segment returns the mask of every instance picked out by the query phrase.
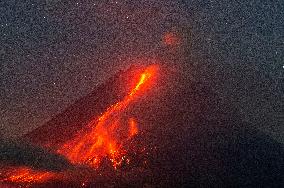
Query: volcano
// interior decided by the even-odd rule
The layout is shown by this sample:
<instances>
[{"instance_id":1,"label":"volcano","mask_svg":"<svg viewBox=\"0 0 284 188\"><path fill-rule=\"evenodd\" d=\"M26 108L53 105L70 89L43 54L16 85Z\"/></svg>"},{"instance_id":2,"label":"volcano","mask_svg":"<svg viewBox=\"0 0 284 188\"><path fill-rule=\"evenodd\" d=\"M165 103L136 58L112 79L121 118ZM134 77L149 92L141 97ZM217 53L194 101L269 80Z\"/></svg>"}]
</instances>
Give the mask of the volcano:
<instances>
[{"instance_id":1,"label":"volcano","mask_svg":"<svg viewBox=\"0 0 284 188\"><path fill-rule=\"evenodd\" d=\"M62 168L55 172L46 171L41 172L36 168L9 166L8 175L3 182L15 185L27 185L33 187L213 187L254 187L258 186L277 187L283 185L284 159L283 146L259 131L251 129L251 126L243 122L229 102L218 97L211 86L193 81L187 73L174 66L169 66L158 64L147 66L134 66L119 73L97 88L90 94L80 99L64 111L42 126L27 134L22 139L37 147L41 147L62 157L72 164L67 170ZM28 181L24 181L29 177Z\"/></svg>"}]
</instances>

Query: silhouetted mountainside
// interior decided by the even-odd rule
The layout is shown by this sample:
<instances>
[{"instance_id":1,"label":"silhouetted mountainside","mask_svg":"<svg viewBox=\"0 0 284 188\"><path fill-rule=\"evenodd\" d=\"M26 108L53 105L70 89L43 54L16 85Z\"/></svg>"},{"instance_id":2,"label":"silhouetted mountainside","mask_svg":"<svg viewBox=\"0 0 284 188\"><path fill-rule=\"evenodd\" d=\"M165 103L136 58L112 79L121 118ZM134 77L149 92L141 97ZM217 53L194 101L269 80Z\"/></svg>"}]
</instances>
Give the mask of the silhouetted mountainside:
<instances>
[{"instance_id":1,"label":"silhouetted mountainside","mask_svg":"<svg viewBox=\"0 0 284 188\"><path fill-rule=\"evenodd\" d=\"M133 78L137 77L138 73L141 72L141 69L137 67L133 67L126 71L122 71L117 74L104 83L95 88L93 92L86 96L76 101L75 103L43 125L23 136L23 139L35 144L43 146L55 146L61 144L65 142L71 138L84 126L91 120L95 117L97 117L111 105L115 103L124 97L133 85Z\"/></svg>"},{"instance_id":2,"label":"silhouetted mountainside","mask_svg":"<svg viewBox=\"0 0 284 188\"><path fill-rule=\"evenodd\" d=\"M127 143L129 163L114 171L108 168L107 162L104 166L105 172L97 171L105 174L93 179L89 184L90 187L280 187L284 185L284 155L283 146L259 131L253 130L239 118L229 101L221 101L210 87L190 80L186 74L175 68L161 67L159 73L157 81L149 92L141 96L130 105L124 116L131 116L136 118L139 126L140 133ZM45 145L47 143L51 145L64 142L65 139L72 137L88 120L97 115L126 94L128 86L124 87L139 70L131 69L112 78L89 95L83 98L42 127L27 135L28 139L32 142ZM40 187L61 187L80 186L75 182L49 182Z\"/></svg>"},{"instance_id":3,"label":"silhouetted mountainside","mask_svg":"<svg viewBox=\"0 0 284 188\"><path fill-rule=\"evenodd\" d=\"M210 87L202 84L191 82L186 75L180 74L179 76L173 75L171 77L163 78L165 85L149 96L145 99L136 104L132 111L141 122L142 127L150 127L148 131L138 136L133 144L134 146L145 145L149 153L146 157L149 161L146 168L149 174L144 177L147 184L162 187L276 187L280 187L284 185L284 153L283 146L263 133L252 129L252 126L243 122L229 102L220 100ZM139 175L136 181L139 181Z\"/></svg>"},{"instance_id":4,"label":"silhouetted mountainside","mask_svg":"<svg viewBox=\"0 0 284 188\"><path fill-rule=\"evenodd\" d=\"M38 170L54 171L54 172L66 170L72 166L69 161L62 156L61 155L49 152L43 148L29 144L24 142L8 141L0 141L0 169L6 166L16 167L23 166ZM0 178L1 181L1 175ZM1 188L1 183L0 186Z\"/></svg>"}]
</instances>

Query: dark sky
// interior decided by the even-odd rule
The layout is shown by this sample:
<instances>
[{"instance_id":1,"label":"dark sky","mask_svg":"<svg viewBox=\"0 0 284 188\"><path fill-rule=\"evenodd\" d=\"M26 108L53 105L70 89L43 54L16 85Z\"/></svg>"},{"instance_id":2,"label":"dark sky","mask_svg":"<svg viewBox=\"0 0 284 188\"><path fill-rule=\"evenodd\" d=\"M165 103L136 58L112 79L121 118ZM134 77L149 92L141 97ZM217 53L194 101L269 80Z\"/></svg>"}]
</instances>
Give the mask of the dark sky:
<instances>
[{"instance_id":1,"label":"dark sky","mask_svg":"<svg viewBox=\"0 0 284 188\"><path fill-rule=\"evenodd\" d=\"M0 2L0 80L0 106L0 129L3 137L16 137L42 124L71 104L77 99L91 92L94 87L112 75L118 70L126 67L131 63L127 60L157 54L165 54L166 51L161 41L163 34L169 31L176 30L183 38L183 43L177 56L178 61L198 80L212 83L217 92L224 98L231 100L238 108L245 121L283 141L283 113L284 29L284 2L280 0L276 1L260 0L245 1L183 0L178 1L162 0L145 0L79 1L71 0L67 1L55 0L19 1L8 0Z\"/></svg>"}]
</instances>

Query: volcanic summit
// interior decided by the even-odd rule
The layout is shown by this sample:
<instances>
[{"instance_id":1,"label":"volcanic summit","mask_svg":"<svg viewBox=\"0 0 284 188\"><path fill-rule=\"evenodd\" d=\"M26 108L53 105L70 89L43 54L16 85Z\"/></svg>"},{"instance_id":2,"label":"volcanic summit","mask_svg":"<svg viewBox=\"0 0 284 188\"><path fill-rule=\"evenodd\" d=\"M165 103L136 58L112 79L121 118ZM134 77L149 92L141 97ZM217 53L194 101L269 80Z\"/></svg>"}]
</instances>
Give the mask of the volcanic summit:
<instances>
[{"instance_id":1,"label":"volcanic summit","mask_svg":"<svg viewBox=\"0 0 284 188\"><path fill-rule=\"evenodd\" d=\"M170 67L157 63L149 66L135 66L120 72L105 83L99 86L90 94L80 99L64 111L42 126L27 134L22 139L35 147L43 148L35 151L51 153L69 164L64 168L55 170L40 169L34 164L43 163L45 161L35 161L27 166L18 166L14 164L4 168L2 182L9 183L13 185L25 185L35 187L153 187L206 187L210 186L251 187L262 185L266 187L277 187L283 183L283 146L260 132L252 129L240 119L229 101L222 101L213 91L212 87L202 83L197 83L176 66ZM33 156L28 160L33 161Z\"/></svg>"}]
</instances>

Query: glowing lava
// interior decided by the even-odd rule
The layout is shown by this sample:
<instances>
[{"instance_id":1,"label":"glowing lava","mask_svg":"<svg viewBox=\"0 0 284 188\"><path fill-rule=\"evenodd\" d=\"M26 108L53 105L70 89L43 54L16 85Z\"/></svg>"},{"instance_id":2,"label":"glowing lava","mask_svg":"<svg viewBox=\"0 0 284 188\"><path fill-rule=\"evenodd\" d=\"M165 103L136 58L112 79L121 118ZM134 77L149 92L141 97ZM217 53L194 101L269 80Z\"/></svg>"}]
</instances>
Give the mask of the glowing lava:
<instances>
[{"instance_id":1,"label":"glowing lava","mask_svg":"<svg viewBox=\"0 0 284 188\"><path fill-rule=\"evenodd\" d=\"M117 168L122 162L126 153L126 152L123 148L123 143L128 139L134 136L138 133L138 130L136 122L134 118L129 119L129 124L128 131L118 132L119 129L121 129L121 121L123 113L124 113L131 101L133 101L138 92L142 90L154 75L156 70L156 66L150 66L141 74L139 80L135 86L122 101L116 103L110 107L97 119L91 121L88 125L91 129L79 135L74 139L67 143L61 148L57 151L61 154L66 156L72 163L81 164L86 164L95 167L99 166L102 158L107 157L111 160L113 168Z\"/></svg>"},{"instance_id":2,"label":"glowing lava","mask_svg":"<svg viewBox=\"0 0 284 188\"><path fill-rule=\"evenodd\" d=\"M138 129L136 120L134 118L130 118L129 121L129 128L130 126L129 134L130 138L136 135L137 133L138 135Z\"/></svg>"},{"instance_id":3,"label":"glowing lava","mask_svg":"<svg viewBox=\"0 0 284 188\"><path fill-rule=\"evenodd\" d=\"M9 172L5 175L8 177L0 181L4 181L18 183L22 183L31 184L36 182L38 183L43 182L54 177L55 175L55 173L49 172L39 171L33 170L27 167L20 167L7 171Z\"/></svg>"},{"instance_id":4,"label":"glowing lava","mask_svg":"<svg viewBox=\"0 0 284 188\"><path fill-rule=\"evenodd\" d=\"M98 168L101 163L103 158L107 158L111 161L112 165L115 169L125 160L125 156L127 152L123 147L123 143L127 142L129 139L138 134L138 128L136 120L130 117L127 126L122 126L122 121L124 113L129 105L137 96L140 93L149 86L150 82L156 74L157 66L153 65L148 67L147 67L139 77L136 84L130 92L120 101L109 107L99 118L95 117L88 123L86 130L82 130L75 138L66 143L57 150L59 154L63 155L74 164L83 164L92 167ZM44 172L31 169L27 167L17 167L15 168L5 170L5 179L0 180L6 182L23 183L28 184L45 182L50 179L59 178L61 173Z\"/></svg>"}]
</instances>

